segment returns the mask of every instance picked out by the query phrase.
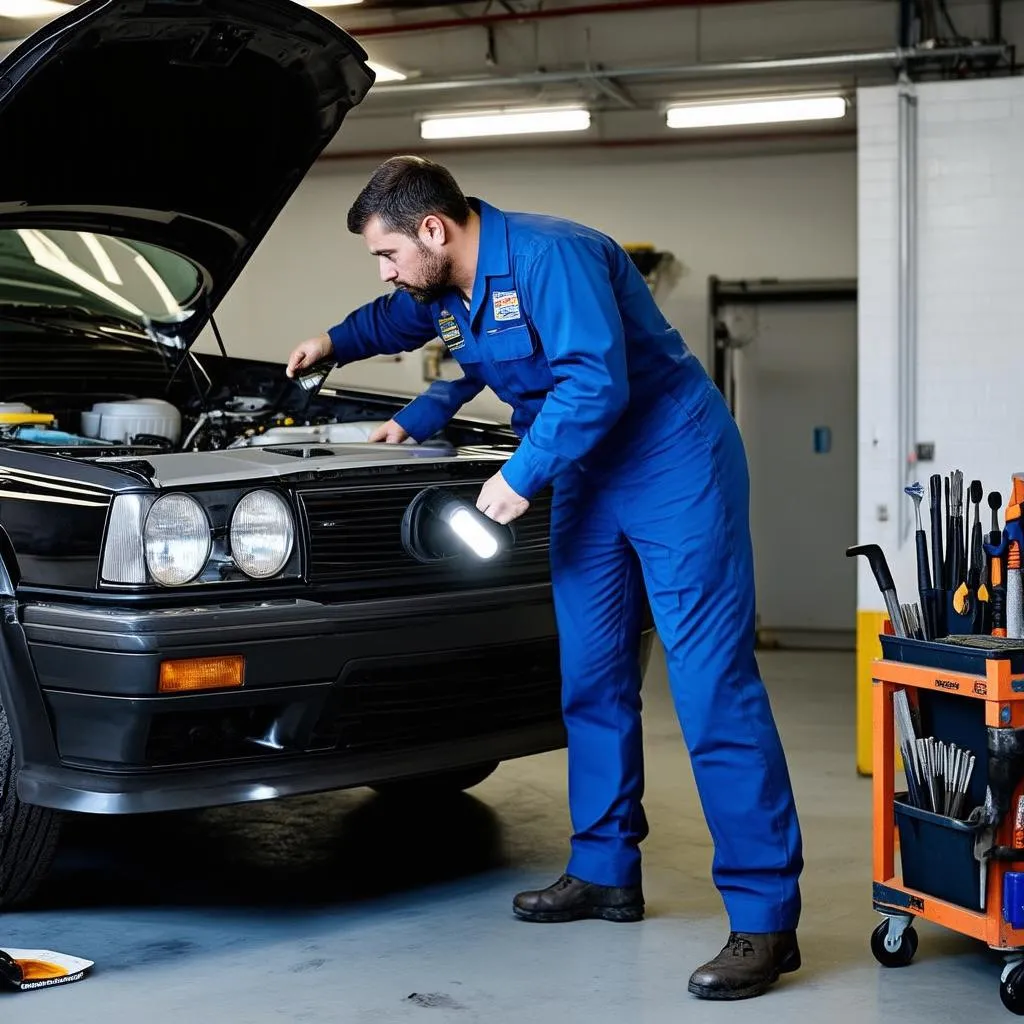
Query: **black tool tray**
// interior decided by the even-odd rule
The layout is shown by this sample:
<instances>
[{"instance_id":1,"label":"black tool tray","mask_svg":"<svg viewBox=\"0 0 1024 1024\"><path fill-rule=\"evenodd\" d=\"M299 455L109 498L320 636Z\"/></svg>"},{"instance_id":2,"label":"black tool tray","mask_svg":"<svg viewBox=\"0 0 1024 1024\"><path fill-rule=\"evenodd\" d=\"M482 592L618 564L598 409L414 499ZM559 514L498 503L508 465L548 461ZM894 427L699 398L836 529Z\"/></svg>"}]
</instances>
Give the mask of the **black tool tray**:
<instances>
[{"instance_id":1,"label":"black tool tray","mask_svg":"<svg viewBox=\"0 0 1024 1024\"><path fill-rule=\"evenodd\" d=\"M948 638L957 641L939 640L928 641L888 634L880 634L883 656L886 660L984 677L987 673L986 662L992 660L1009 660L1011 675L1024 674L1024 641L993 637L984 634Z\"/></svg>"}]
</instances>

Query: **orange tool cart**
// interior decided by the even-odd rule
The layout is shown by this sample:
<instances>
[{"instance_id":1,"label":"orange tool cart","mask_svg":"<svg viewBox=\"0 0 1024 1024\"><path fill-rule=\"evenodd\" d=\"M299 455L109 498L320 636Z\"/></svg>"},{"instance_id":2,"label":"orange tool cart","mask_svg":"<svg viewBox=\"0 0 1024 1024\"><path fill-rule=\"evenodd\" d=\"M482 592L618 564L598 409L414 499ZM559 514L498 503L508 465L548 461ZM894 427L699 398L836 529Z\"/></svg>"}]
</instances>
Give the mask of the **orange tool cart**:
<instances>
[{"instance_id":1,"label":"orange tool cart","mask_svg":"<svg viewBox=\"0 0 1024 1024\"><path fill-rule=\"evenodd\" d=\"M1006 528L985 535L983 570L971 579L974 557L951 572L945 556L934 559L938 575L933 582L921 573L922 531L918 520L918 566L922 605L931 604L924 612L898 602L890 571L877 544L848 548L848 555L867 555L890 613L881 639L882 655L872 666L873 848L873 908L884 917L871 936L871 951L883 967L903 967L911 964L919 943L913 920L920 918L981 941L1007 958L1000 980L1001 1003L1014 1014L1024 1016L1024 640L1017 580L1005 577L1020 574L1020 508L1024 495L1024 476L1017 476L1006 512ZM972 545L954 515L944 526L960 551ZM897 753L905 782L897 788ZM998 608L981 608L994 599Z\"/></svg>"}]
</instances>

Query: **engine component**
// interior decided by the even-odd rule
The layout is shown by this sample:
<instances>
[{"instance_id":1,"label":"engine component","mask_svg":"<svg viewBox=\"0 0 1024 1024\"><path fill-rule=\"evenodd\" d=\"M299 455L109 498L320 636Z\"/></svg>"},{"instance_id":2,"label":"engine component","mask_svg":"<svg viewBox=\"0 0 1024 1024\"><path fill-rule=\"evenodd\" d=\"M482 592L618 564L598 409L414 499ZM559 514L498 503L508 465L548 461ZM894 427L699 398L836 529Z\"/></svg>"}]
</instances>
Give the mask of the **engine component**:
<instances>
[{"instance_id":1,"label":"engine component","mask_svg":"<svg viewBox=\"0 0 1024 1024\"><path fill-rule=\"evenodd\" d=\"M68 433L46 427L24 426L17 426L12 429L0 432L0 436L5 436L19 442L59 446L94 446L98 443L97 439Z\"/></svg>"},{"instance_id":2,"label":"engine component","mask_svg":"<svg viewBox=\"0 0 1024 1024\"><path fill-rule=\"evenodd\" d=\"M0 425L6 426L17 425L27 425L44 427L56 425L56 419L52 414L39 412L23 402L0 403Z\"/></svg>"},{"instance_id":3,"label":"engine component","mask_svg":"<svg viewBox=\"0 0 1024 1024\"><path fill-rule=\"evenodd\" d=\"M357 421L357 422L286 426L277 426L271 427L262 432L254 432L251 436L243 435L231 443L230 447L260 447L270 445L297 444L317 444L322 443L333 444L366 442L375 428L380 425L378 421Z\"/></svg>"},{"instance_id":4,"label":"engine component","mask_svg":"<svg viewBox=\"0 0 1024 1024\"><path fill-rule=\"evenodd\" d=\"M162 436L177 445L181 432L181 417L177 408L166 400L149 398L132 401L105 402L94 404L90 411L82 413L82 431L93 437L128 444L138 434Z\"/></svg>"}]
</instances>

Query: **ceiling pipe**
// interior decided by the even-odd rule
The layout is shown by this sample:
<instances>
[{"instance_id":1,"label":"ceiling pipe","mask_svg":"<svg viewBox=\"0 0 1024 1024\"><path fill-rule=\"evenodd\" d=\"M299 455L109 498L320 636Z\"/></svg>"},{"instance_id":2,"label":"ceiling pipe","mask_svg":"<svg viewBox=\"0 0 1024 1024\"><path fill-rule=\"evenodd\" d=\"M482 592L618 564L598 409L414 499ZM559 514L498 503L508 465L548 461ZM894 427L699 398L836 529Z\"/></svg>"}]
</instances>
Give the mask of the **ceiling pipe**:
<instances>
[{"instance_id":1,"label":"ceiling pipe","mask_svg":"<svg viewBox=\"0 0 1024 1024\"><path fill-rule=\"evenodd\" d=\"M348 29L349 33L358 39L383 36L472 27L494 27L504 24L558 19L577 16L616 14L664 9L709 7L770 2L770 0L617 0L610 3L591 3L559 8L533 10L518 13L508 12L378 26Z\"/></svg>"},{"instance_id":2,"label":"ceiling pipe","mask_svg":"<svg viewBox=\"0 0 1024 1024\"><path fill-rule=\"evenodd\" d=\"M890 64L898 66L917 61L939 61L948 59L1004 57L1011 55L1012 47L1005 44L982 45L924 49L900 48L856 53L813 55L797 57L701 63L660 67L604 68L557 71L528 72L506 76L471 76L440 80L422 80L377 86L370 90L368 98L429 92L514 86L525 86L574 83L594 78L622 80L645 78L663 78L672 79L778 71L820 70Z\"/></svg>"},{"instance_id":3,"label":"ceiling pipe","mask_svg":"<svg viewBox=\"0 0 1024 1024\"><path fill-rule=\"evenodd\" d=\"M856 127L832 129L800 129L788 131L766 131L732 132L699 137L676 135L640 137L617 139L577 139L560 141L549 139L528 142L520 137L476 144L420 146L415 150L419 153L451 153L469 156L479 153L515 150L623 150L643 148L662 148L670 146L699 146L765 142L826 141L833 139L851 139L856 137ZM317 160L317 164L387 159L403 149L399 146L383 149L341 150L324 154Z\"/></svg>"}]
</instances>

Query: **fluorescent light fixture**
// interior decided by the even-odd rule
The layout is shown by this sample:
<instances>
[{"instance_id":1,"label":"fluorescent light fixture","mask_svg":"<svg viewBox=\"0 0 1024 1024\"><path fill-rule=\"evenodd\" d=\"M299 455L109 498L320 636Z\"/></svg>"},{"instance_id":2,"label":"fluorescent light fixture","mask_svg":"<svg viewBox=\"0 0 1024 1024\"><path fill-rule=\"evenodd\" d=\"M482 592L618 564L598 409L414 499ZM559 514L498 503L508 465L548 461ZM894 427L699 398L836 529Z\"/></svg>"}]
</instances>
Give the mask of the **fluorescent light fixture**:
<instances>
[{"instance_id":1,"label":"fluorescent light fixture","mask_svg":"<svg viewBox=\"0 0 1024 1024\"><path fill-rule=\"evenodd\" d=\"M794 96L693 103L674 104L666 109L666 123L669 128L683 129L835 119L845 116L848 104L844 96L827 96Z\"/></svg>"},{"instance_id":2,"label":"fluorescent light fixture","mask_svg":"<svg viewBox=\"0 0 1024 1024\"><path fill-rule=\"evenodd\" d=\"M443 139L576 131L590 128L591 118L589 110L578 107L549 108L527 109L431 116L421 120L420 133L422 139Z\"/></svg>"},{"instance_id":3,"label":"fluorescent light fixture","mask_svg":"<svg viewBox=\"0 0 1024 1024\"><path fill-rule=\"evenodd\" d=\"M408 76L404 73L374 61L367 61L369 68L374 71L377 83L392 81L400 81L405 80Z\"/></svg>"},{"instance_id":4,"label":"fluorescent light fixture","mask_svg":"<svg viewBox=\"0 0 1024 1024\"><path fill-rule=\"evenodd\" d=\"M351 6L359 4L364 0L297 0L300 5L311 8L327 8L343 6Z\"/></svg>"},{"instance_id":5,"label":"fluorescent light fixture","mask_svg":"<svg viewBox=\"0 0 1024 1024\"><path fill-rule=\"evenodd\" d=\"M20 19L52 18L65 13L74 9L73 5L52 0L0 0L0 17Z\"/></svg>"}]
</instances>

